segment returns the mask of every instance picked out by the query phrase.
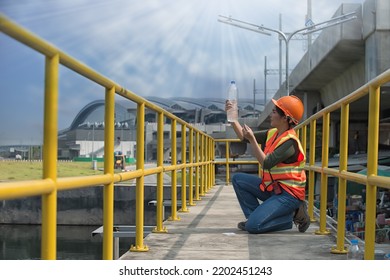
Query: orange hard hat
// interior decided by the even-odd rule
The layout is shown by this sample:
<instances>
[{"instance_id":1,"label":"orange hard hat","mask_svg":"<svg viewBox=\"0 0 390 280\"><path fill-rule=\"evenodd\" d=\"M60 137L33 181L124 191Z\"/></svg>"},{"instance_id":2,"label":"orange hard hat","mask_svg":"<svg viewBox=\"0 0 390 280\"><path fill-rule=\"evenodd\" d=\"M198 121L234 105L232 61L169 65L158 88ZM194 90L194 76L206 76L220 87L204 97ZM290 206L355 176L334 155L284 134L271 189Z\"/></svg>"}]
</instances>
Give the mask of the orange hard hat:
<instances>
[{"instance_id":1,"label":"orange hard hat","mask_svg":"<svg viewBox=\"0 0 390 280\"><path fill-rule=\"evenodd\" d=\"M297 97L292 95L290 96L284 96L278 99L279 100L272 99L272 101L275 105L276 106L282 110L286 116L291 118L295 125L299 122L303 115L304 109L304 107L302 101Z\"/></svg>"}]
</instances>

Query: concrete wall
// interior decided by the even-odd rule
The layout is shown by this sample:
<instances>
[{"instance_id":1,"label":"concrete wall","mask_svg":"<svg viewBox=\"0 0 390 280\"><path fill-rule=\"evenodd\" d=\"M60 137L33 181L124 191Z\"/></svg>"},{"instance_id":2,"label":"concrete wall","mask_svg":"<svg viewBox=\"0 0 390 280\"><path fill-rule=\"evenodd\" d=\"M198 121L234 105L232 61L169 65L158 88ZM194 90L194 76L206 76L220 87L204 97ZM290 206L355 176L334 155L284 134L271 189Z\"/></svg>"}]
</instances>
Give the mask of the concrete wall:
<instances>
[{"instance_id":1,"label":"concrete wall","mask_svg":"<svg viewBox=\"0 0 390 280\"><path fill-rule=\"evenodd\" d=\"M345 96L349 94L361 86L365 84L365 69L364 59L362 58L361 60L355 63L348 68L339 76L333 80L321 89L321 99L322 103L325 107L339 100Z\"/></svg>"},{"instance_id":2,"label":"concrete wall","mask_svg":"<svg viewBox=\"0 0 390 280\"><path fill-rule=\"evenodd\" d=\"M370 80L386 70L390 68L390 1L386 0L366 0L363 5L363 17L364 21L363 30L363 37L366 43L366 54L365 58L366 68L365 67L366 75L366 81Z\"/></svg>"},{"instance_id":3,"label":"concrete wall","mask_svg":"<svg viewBox=\"0 0 390 280\"><path fill-rule=\"evenodd\" d=\"M58 225L102 225L103 221L103 187L93 187L91 188L59 192L57 202L58 207L57 216ZM33 197L31 198L0 201L0 224L41 224L41 197ZM114 205L115 209L114 214L114 223L118 225L135 225L135 187L120 186L115 188L115 192L114 196L115 200ZM145 186L145 198L144 202L145 212L145 225L155 225L156 221L156 206L149 206L148 201L156 199L156 186ZM171 199L171 188L168 186L164 188L164 199ZM180 198L182 188L178 187L178 198ZM167 208L166 218L169 213L171 208Z\"/></svg>"}]
</instances>

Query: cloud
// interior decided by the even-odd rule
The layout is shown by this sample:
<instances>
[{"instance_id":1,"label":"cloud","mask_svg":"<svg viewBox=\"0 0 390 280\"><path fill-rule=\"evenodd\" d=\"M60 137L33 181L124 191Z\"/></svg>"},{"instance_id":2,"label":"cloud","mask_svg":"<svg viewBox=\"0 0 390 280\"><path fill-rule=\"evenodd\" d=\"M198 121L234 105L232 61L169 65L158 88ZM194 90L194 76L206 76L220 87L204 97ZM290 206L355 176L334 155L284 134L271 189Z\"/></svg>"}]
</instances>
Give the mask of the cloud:
<instances>
[{"instance_id":1,"label":"cloud","mask_svg":"<svg viewBox=\"0 0 390 280\"><path fill-rule=\"evenodd\" d=\"M141 96L158 96L173 97L177 96L222 97L226 94L227 85L231 79L236 79L241 96L249 97L253 95L253 78L258 88L263 88L264 72L264 57L267 56L268 68L278 69L279 64L279 42L276 34L266 36L217 22L218 15L230 15L237 19L277 29L279 28L279 14L282 14L282 28L288 32L304 27L307 0L281 0L269 1L247 0L163 0L136 1L132 0L60 0L54 1L2 0L2 12L13 20L105 76ZM8 73L0 78L1 89L8 92L15 91L27 96L37 89L30 88L30 83L36 84L36 88L42 90L43 81L38 74L43 71L42 65L43 57L27 50L18 43L0 34L0 71ZM91 101L104 98L104 89L79 76L71 71L62 69L60 73L60 84L59 129L67 127L81 108ZM337 0L312 1L313 13L313 21L317 22L329 19L343 1ZM291 68L297 63L304 53L302 42L293 41L291 45L290 64ZM278 77L272 75L267 82L269 89L276 89L278 85ZM6 81L16 79L15 75L27 75L22 77L27 83L11 83ZM4 116L13 113L9 106L2 106ZM34 110L36 116L43 116L39 107ZM19 105L26 109L30 104L23 102ZM34 117L30 116L26 122L32 122ZM349 0L348 2L361 3L357 0ZM1 123L0 132L4 128ZM26 69L21 71L21 65Z\"/></svg>"}]
</instances>

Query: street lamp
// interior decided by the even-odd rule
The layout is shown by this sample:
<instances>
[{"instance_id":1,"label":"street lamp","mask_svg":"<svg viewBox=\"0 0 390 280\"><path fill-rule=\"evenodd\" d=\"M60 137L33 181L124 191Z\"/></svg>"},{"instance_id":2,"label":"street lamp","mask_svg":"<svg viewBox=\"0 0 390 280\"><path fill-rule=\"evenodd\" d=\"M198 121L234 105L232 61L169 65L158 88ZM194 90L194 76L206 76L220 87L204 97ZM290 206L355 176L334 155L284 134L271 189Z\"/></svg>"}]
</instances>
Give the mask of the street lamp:
<instances>
[{"instance_id":1,"label":"street lamp","mask_svg":"<svg viewBox=\"0 0 390 280\"><path fill-rule=\"evenodd\" d=\"M301 32L302 35L306 35L326 28L340 24L358 18L355 16L355 12L352 12L333 18L330 20L315 24L302 28L290 33L284 33L283 31L266 27L262 25L260 26L250 23L243 21L220 15L218 21L227 24L262 34L270 36L271 34L265 31L275 32L280 35L281 38L285 41L286 47L286 56L285 60L286 66L286 85L287 95L289 95L289 73L288 69L289 65L289 43L293 36Z\"/></svg>"}]
</instances>

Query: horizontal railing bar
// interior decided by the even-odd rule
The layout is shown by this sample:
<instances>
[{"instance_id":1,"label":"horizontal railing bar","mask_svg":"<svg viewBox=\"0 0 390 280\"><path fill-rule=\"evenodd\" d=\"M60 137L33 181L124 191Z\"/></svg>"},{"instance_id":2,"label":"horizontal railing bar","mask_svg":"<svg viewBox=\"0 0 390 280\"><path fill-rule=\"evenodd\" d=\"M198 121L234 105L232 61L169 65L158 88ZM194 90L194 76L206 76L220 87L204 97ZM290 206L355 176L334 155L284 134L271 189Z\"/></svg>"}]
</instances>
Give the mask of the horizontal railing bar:
<instances>
[{"instance_id":1,"label":"horizontal railing bar","mask_svg":"<svg viewBox=\"0 0 390 280\"><path fill-rule=\"evenodd\" d=\"M104 87L105 88L110 88L118 86L114 83L114 82L100 74L94 70L82 63L73 58L67 54L63 52L59 51L60 63L70 69L84 77Z\"/></svg>"},{"instance_id":2,"label":"horizontal railing bar","mask_svg":"<svg viewBox=\"0 0 390 280\"><path fill-rule=\"evenodd\" d=\"M55 182L50 179L42 179L38 180L19 181L11 182L2 182L0 188L0 200L13 199L42 195L52 193L55 189Z\"/></svg>"},{"instance_id":3,"label":"horizontal railing bar","mask_svg":"<svg viewBox=\"0 0 390 280\"><path fill-rule=\"evenodd\" d=\"M318 173L321 173L348 180L349 181L364 185L368 184L390 189L390 177L381 176L375 175L367 176L363 174L360 174L352 172L345 171L341 171L337 169L317 166L306 166L305 169L309 171L314 171ZM227 163L219 162L215 164L225 164ZM228 164L233 164L237 162L232 162Z\"/></svg>"},{"instance_id":4,"label":"horizontal railing bar","mask_svg":"<svg viewBox=\"0 0 390 280\"><path fill-rule=\"evenodd\" d=\"M378 187L382 187L388 189L390 189L390 177L387 177L375 175L370 175L367 180L369 185L374 185Z\"/></svg>"},{"instance_id":5,"label":"horizontal railing bar","mask_svg":"<svg viewBox=\"0 0 390 280\"><path fill-rule=\"evenodd\" d=\"M164 168L164 172L178 170L183 169L178 165L171 165L169 166L165 166Z\"/></svg>"},{"instance_id":6,"label":"horizontal railing bar","mask_svg":"<svg viewBox=\"0 0 390 280\"><path fill-rule=\"evenodd\" d=\"M164 171L164 168L162 166L158 166L158 167L149 168L144 170L144 176L154 175L160 173Z\"/></svg>"},{"instance_id":7,"label":"horizontal railing bar","mask_svg":"<svg viewBox=\"0 0 390 280\"><path fill-rule=\"evenodd\" d=\"M109 174L104 174L100 175L81 176L73 177L66 177L58 178L57 180L58 190L61 191L74 189L83 188L91 186L95 186L107 184L113 181L112 176Z\"/></svg>"},{"instance_id":8,"label":"horizontal railing bar","mask_svg":"<svg viewBox=\"0 0 390 280\"><path fill-rule=\"evenodd\" d=\"M314 165L312 166L307 165L303 168L308 171L313 171L318 173L322 173L322 167L320 166L316 166Z\"/></svg>"},{"instance_id":9,"label":"horizontal railing bar","mask_svg":"<svg viewBox=\"0 0 390 280\"><path fill-rule=\"evenodd\" d=\"M339 176L339 170L337 169L326 167L325 167L322 169L324 174L331 175L337 177Z\"/></svg>"},{"instance_id":10,"label":"horizontal railing bar","mask_svg":"<svg viewBox=\"0 0 390 280\"><path fill-rule=\"evenodd\" d=\"M252 164L259 165L259 162L257 161L233 161L229 160L229 165L240 164ZM226 165L226 161L215 161L214 164L222 165Z\"/></svg>"},{"instance_id":11,"label":"horizontal railing bar","mask_svg":"<svg viewBox=\"0 0 390 280\"><path fill-rule=\"evenodd\" d=\"M55 46L44 41L34 34L16 24L2 14L0 12L0 30L7 34L11 37L20 42L28 46L42 54L51 57L60 52Z\"/></svg>"},{"instance_id":12,"label":"horizontal railing bar","mask_svg":"<svg viewBox=\"0 0 390 280\"><path fill-rule=\"evenodd\" d=\"M233 139L214 139L215 142L243 142L239 139L235 138Z\"/></svg>"},{"instance_id":13,"label":"horizontal railing bar","mask_svg":"<svg viewBox=\"0 0 390 280\"><path fill-rule=\"evenodd\" d=\"M137 169L137 170L126 172L124 172L117 174L121 176L121 180L119 181L125 181L138 178L142 176L143 174L143 170L141 169Z\"/></svg>"},{"instance_id":14,"label":"horizontal railing bar","mask_svg":"<svg viewBox=\"0 0 390 280\"><path fill-rule=\"evenodd\" d=\"M344 179L348 181L352 181L360 184L365 185L367 184L367 179L366 175L356 173L347 171L341 171L340 174L340 178Z\"/></svg>"},{"instance_id":15,"label":"horizontal railing bar","mask_svg":"<svg viewBox=\"0 0 390 280\"><path fill-rule=\"evenodd\" d=\"M61 64L76 72L89 79L107 88L111 88L115 85L112 81L85 65L63 52L53 45L48 43L32 33L25 29L19 26L8 19L4 16L0 14L0 30L7 34L11 37L20 42L28 46L42 54L46 56L51 57L57 54L59 55L60 61Z\"/></svg>"}]
</instances>

